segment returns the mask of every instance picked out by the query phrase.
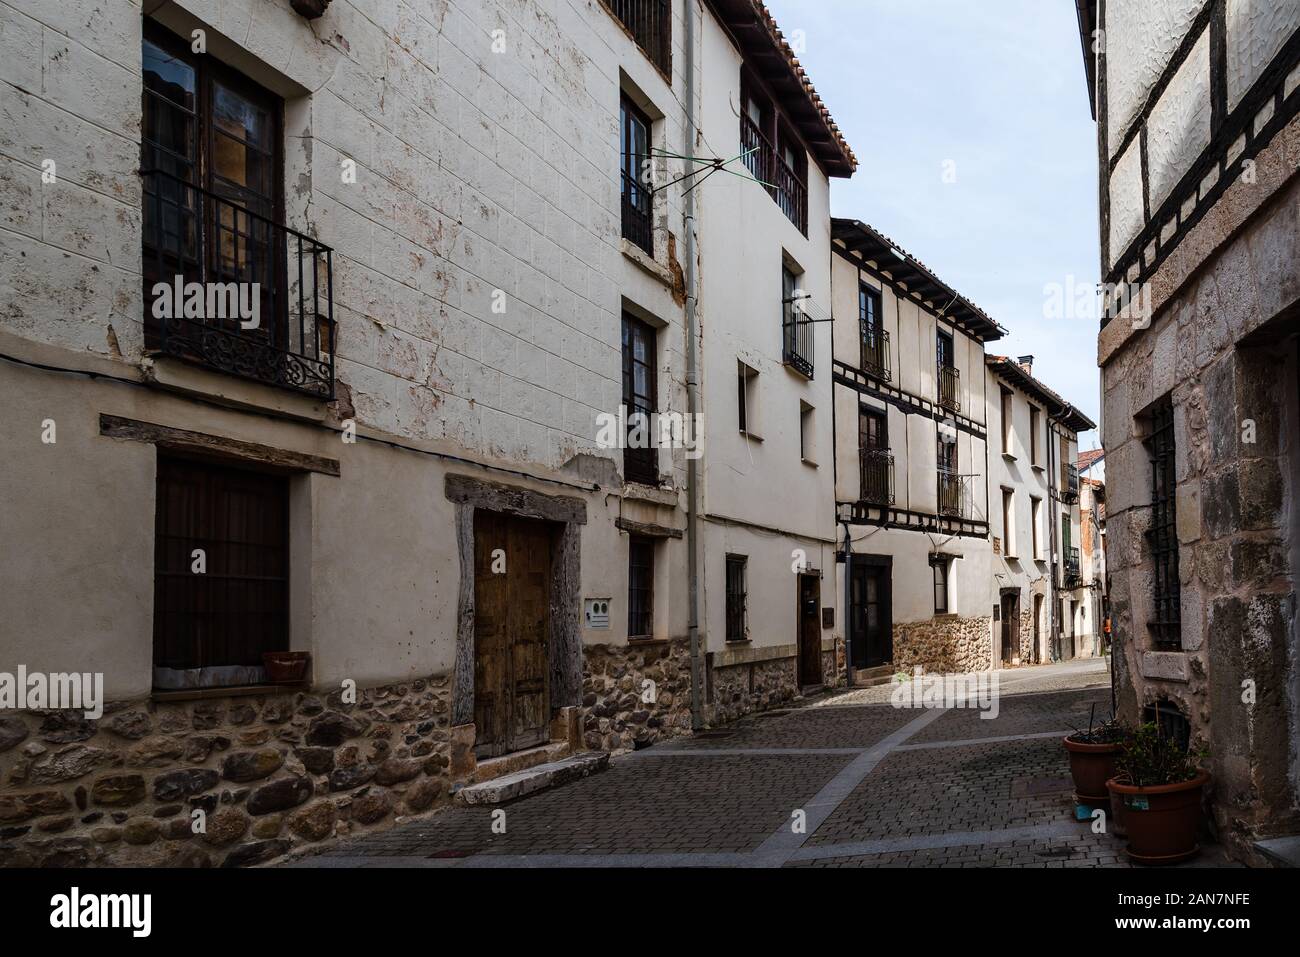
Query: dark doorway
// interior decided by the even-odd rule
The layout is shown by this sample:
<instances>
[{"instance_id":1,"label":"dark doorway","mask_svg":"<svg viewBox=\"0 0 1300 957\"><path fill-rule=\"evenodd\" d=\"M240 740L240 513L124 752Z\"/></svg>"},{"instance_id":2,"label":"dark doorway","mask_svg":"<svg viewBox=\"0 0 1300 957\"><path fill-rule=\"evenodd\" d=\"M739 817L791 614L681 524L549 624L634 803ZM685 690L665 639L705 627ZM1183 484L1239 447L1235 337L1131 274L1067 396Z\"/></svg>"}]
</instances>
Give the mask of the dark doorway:
<instances>
[{"instance_id":1,"label":"dark doorway","mask_svg":"<svg viewBox=\"0 0 1300 957\"><path fill-rule=\"evenodd\" d=\"M1020 594L1018 590L1002 593L1000 611L1002 628L1001 641L1001 661L1004 666L1009 666L1019 657L1020 623Z\"/></svg>"},{"instance_id":2,"label":"dark doorway","mask_svg":"<svg viewBox=\"0 0 1300 957\"><path fill-rule=\"evenodd\" d=\"M823 684L820 643L820 577L802 573L799 577L798 594L798 679L801 689Z\"/></svg>"},{"instance_id":3,"label":"dark doorway","mask_svg":"<svg viewBox=\"0 0 1300 957\"><path fill-rule=\"evenodd\" d=\"M476 753L481 759L533 746L546 742L549 728L548 646L553 526L541 520L520 518L485 510L474 511L475 556L475 697Z\"/></svg>"},{"instance_id":4,"label":"dark doorway","mask_svg":"<svg viewBox=\"0 0 1300 957\"><path fill-rule=\"evenodd\" d=\"M850 585L850 620L853 667L858 668L876 667L892 662L891 562L888 557L854 556Z\"/></svg>"}]
</instances>

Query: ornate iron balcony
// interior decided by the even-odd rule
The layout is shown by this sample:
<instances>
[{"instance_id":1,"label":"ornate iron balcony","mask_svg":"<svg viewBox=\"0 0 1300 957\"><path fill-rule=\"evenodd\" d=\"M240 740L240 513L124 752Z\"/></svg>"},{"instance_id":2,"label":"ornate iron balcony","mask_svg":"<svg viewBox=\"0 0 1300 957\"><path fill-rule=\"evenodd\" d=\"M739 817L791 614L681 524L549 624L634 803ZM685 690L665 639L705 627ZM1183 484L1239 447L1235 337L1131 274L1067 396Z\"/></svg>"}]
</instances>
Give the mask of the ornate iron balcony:
<instances>
[{"instance_id":1,"label":"ornate iron balcony","mask_svg":"<svg viewBox=\"0 0 1300 957\"><path fill-rule=\"evenodd\" d=\"M892 370L889 346L890 336L887 331L867 327L863 327L860 348L860 367L863 372L885 382L892 381Z\"/></svg>"},{"instance_id":2,"label":"ornate iron balcony","mask_svg":"<svg viewBox=\"0 0 1300 957\"><path fill-rule=\"evenodd\" d=\"M144 171L143 250L145 347L218 371L330 400L334 398L334 324L332 300L332 249L305 235L247 209L237 201L196 186L160 170Z\"/></svg>"},{"instance_id":3,"label":"ornate iron balcony","mask_svg":"<svg viewBox=\"0 0 1300 957\"><path fill-rule=\"evenodd\" d=\"M787 217L803 234L807 236L807 185L779 154L767 137L748 115L741 114L741 145L746 166L754 177L764 184L765 188Z\"/></svg>"},{"instance_id":4,"label":"ornate iron balcony","mask_svg":"<svg viewBox=\"0 0 1300 957\"><path fill-rule=\"evenodd\" d=\"M960 373L956 367L942 364L937 366L938 390L938 401L941 406L954 412L959 412L961 408L960 387Z\"/></svg>"},{"instance_id":5,"label":"ornate iron balcony","mask_svg":"<svg viewBox=\"0 0 1300 957\"><path fill-rule=\"evenodd\" d=\"M813 321L798 310L792 309L787 303L783 325L783 361L800 373L810 379L814 377Z\"/></svg>"},{"instance_id":6,"label":"ornate iron balcony","mask_svg":"<svg viewBox=\"0 0 1300 957\"><path fill-rule=\"evenodd\" d=\"M937 474L938 488L938 508L941 515L956 517L963 517L963 483L960 475L945 469L939 469Z\"/></svg>"},{"instance_id":7,"label":"ornate iron balcony","mask_svg":"<svg viewBox=\"0 0 1300 957\"><path fill-rule=\"evenodd\" d=\"M860 453L860 501L878 505L894 505L894 458L890 451L881 449L863 449Z\"/></svg>"},{"instance_id":8,"label":"ornate iron balcony","mask_svg":"<svg viewBox=\"0 0 1300 957\"><path fill-rule=\"evenodd\" d=\"M1068 546L1063 549L1064 558L1063 567L1063 587L1074 588L1082 585L1082 579L1080 567L1080 552L1078 548Z\"/></svg>"},{"instance_id":9,"label":"ornate iron balcony","mask_svg":"<svg viewBox=\"0 0 1300 957\"><path fill-rule=\"evenodd\" d=\"M1076 465L1065 464L1063 468L1061 492L1061 501L1066 504L1073 504L1078 502L1080 497L1079 482L1079 473Z\"/></svg>"}]
</instances>

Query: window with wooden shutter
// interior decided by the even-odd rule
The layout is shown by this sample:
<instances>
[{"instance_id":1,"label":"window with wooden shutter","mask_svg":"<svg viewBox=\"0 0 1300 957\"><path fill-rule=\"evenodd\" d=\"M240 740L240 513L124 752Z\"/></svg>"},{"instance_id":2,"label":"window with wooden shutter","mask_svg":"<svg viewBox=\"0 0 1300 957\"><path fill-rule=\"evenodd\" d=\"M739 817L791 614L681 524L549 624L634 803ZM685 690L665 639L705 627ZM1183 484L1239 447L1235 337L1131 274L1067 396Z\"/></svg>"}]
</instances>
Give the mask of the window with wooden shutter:
<instances>
[{"instance_id":1,"label":"window with wooden shutter","mask_svg":"<svg viewBox=\"0 0 1300 957\"><path fill-rule=\"evenodd\" d=\"M286 477L204 462L161 456L158 461L155 537L154 655L155 683L167 688L249 683L257 678L245 669L262 667L262 652L288 650L288 481ZM183 679L174 672L198 672Z\"/></svg>"}]
</instances>

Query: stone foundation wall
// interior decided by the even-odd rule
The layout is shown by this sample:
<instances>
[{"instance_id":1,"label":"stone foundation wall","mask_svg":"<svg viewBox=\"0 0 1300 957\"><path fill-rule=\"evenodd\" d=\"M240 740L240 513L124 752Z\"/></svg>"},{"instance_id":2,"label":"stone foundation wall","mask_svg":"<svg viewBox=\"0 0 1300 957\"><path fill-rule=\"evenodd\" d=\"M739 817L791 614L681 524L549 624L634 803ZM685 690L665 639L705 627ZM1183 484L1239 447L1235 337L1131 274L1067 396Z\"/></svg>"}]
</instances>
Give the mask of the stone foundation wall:
<instances>
[{"instance_id":1,"label":"stone foundation wall","mask_svg":"<svg viewBox=\"0 0 1300 957\"><path fill-rule=\"evenodd\" d=\"M638 645L595 645L586 647L583 683L583 741L588 749L616 752L647 745L666 738L689 733L691 728L689 640L684 639Z\"/></svg>"},{"instance_id":2,"label":"stone foundation wall","mask_svg":"<svg viewBox=\"0 0 1300 957\"><path fill-rule=\"evenodd\" d=\"M1032 664L1034 660L1034 647L1033 612L1022 610L1020 614L1019 629L1020 665Z\"/></svg>"},{"instance_id":3,"label":"stone foundation wall","mask_svg":"<svg viewBox=\"0 0 1300 957\"><path fill-rule=\"evenodd\" d=\"M713 668L711 673L712 703L708 709L711 725L725 724L751 713L781 706L790 703L797 695L796 658L784 657Z\"/></svg>"},{"instance_id":4,"label":"stone foundation wall","mask_svg":"<svg viewBox=\"0 0 1300 957\"><path fill-rule=\"evenodd\" d=\"M446 676L356 692L356 704L343 704L340 691L324 695L300 692L206 699L183 703L141 702L110 705L100 720L86 720L80 711L15 712L0 718L0 866L242 866L263 862L318 842L383 827L399 817L427 811L449 800L449 680ZM202 810L203 831L196 834L195 810Z\"/></svg>"},{"instance_id":5,"label":"stone foundation wall","mask_svg":"<svg viewBox=\"0 0 1300 957\"><path fill-rule=\"evenodd\" d=\"M1194 745L1208 745L1213 779L1211 799L1221 839L1238 855L1249 858L1251 840L1300 828L1300 804L1292 764L1298 735L1295 598L1300 536L1295 518L1300 477L1295 438L1297 431L1295 333L1296 272L1300 251L1300 178L1294 178L1237 236L1212 253L1156 314L1148 328L1132 333L1122 345L1104 343L1102 373L1107 482L1107 566L1111 581L1112 651L1121 717L1137 722L1145 707L1163 698L1177 704L1190 721ZM1154 619L1154 564L1147 534L1153 524L1148 443L1151 407L1167 396L1173 407L1181 625L1177 647L1156 647L1147 624ZM1291 123L1287 149L1300 149L1300 123ZM1226 199L1203 222L1216 222ZM1254 687L1255 700L1243 701L1245 688ZM1254 187L1245 194L1254 203L1261 194Z\"/></svg>"},{"instance_id":6,"label":"stone foundation wall","mask_svg":"<svg viewBox=\"0 0 1300 957\"><path fill-rule=\"evenodd\" d=\"M897 670L909 672L918 665L929 672L962 673L986 670L991 667L991 617L962 618L955 616L940 616L926 621L902 623L895 623L893 627L893 663Z\"/></svg>"}]
</instances>

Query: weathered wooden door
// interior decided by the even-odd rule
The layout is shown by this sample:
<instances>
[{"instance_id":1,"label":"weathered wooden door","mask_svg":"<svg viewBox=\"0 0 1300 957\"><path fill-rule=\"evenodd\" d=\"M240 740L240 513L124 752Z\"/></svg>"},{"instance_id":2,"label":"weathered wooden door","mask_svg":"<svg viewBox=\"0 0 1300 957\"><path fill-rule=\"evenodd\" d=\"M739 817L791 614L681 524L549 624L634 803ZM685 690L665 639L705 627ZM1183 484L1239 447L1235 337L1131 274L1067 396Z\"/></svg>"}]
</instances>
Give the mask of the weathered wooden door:
<instances>
[{"instance_id":1,"label":"weathered wooden door","mask_svg":"<svg viewBox=\"0 0 1300 957\"><path fill-rule=\"evenodd\" d=\"M820 651L820 579L813 575L800 575L798 593L798 678L800 687L822 685L823 679Z\"/></svg>"},{"instance_id":2,"label":"weathered wooden door","mask_svg":"<svg viewBox=\"0 0 1300 957\"><path fill-rule=\"evenodd\" d=\"M547 739L549 719L548 650L552 529L547 523L476 509L474 522L475 548L475 693L476 755L490 757L540 744Z\"/></svg>"},{"instance_id":3,"label":"weathered wooden door","mask_svg":"<svg viewBox=\"0 0 1300 957\"><path fill-rule=\"evenodd\" d=\"M1001 650L1001 658L1003 665L1010 665L1019 655L1019 636L1020 598L1018 592L1002 594L1001 601L1002 635Z\"/></svg>"}]
</instances>

